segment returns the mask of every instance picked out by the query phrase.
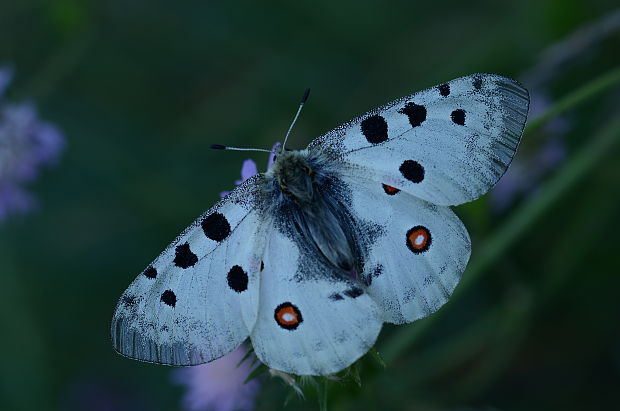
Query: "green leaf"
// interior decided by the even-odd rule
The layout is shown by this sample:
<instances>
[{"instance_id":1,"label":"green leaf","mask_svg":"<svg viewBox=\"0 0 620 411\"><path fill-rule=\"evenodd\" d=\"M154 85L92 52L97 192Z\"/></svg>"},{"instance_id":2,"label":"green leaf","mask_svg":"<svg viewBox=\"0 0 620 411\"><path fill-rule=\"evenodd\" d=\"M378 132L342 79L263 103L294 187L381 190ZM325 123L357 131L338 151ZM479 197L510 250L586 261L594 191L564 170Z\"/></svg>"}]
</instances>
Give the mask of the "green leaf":
<instances>
[{"instance_id":1,"label":"green leaf","mask_svg":"<svg viewBox=\"0 0 620 411\"><path fill-rule=\"evenodd\" d=\"M269 369L267 366L261 363L260 365L253 369L245 380L244 383L245 384L254 379L260 375L268 371Z\"/></svg>"},{"instance_id":2,"label":"green leaf","mask_svg":"<svg viewBox=\"0 0 620 411\"><path fill-rule=\"evenodd\" d=\"M252 361L250 366L253 367L259 360L257 356L255 356Z\"/></svg>"},{"instance_id":3,"label":"green leaf","mask_svg":"<svg viewBox=\"0 0 620 411\"><path fill-rule=\"evenodd\" d=\"M524 132L524 136L539 128L551 119L587 101L598 94L607 90L620 83L620 67L615 68L589 82L565 96L556 103L548 110L540 116L529 121Z\"/></svg>"},{"instance_id":4,"label":"green leaf","mask_svg":"<svg viewBox=\"0 0 620 411\"><path fill-rule=\"evenodd\" d=\"M298 395L299 393L298 394L295 390L291 390L286 397L284 402L283 407L286 407L290 401L294 398L295 398L296 394ZM303 399L303 396L302 397Z\"/></svg>"},{"instance_id":5,"label":"green leaf","mask_svg":"<svg viewBox=\"0 0 620 411\"><path fill-rule=\"evenodd\" d=\"M359 361L356 361L355 363L351 365L348 369L347 376L349 376L357 385L357 386L361 388L362 384L361 382Z\"/></svg>"},{"instance_id":6,"label":"green leaf","mask_svg":"<svg viewBox=\"0 0 620 411\"><path fill-rule=\"evenodd\" d=\"M305 398L304 394L301 388L298 383L298 377L292 374L289 374L278 370L270 369L269 371L272 377L279 377L284 383L292 388L301 398Z\"/></svg>"},{"instance_id":7,"label":"green leaf","mask_svg":"<svg viewBox=\"0 0 620 411\"><path fill-rule=\"evenodd\" d=\"M303 386L307 386L309 385L316 389L318 392L319 388L319 384L317 381L316 377L312 376L302 376L301 378L301 382Z\"/></svg>"},{"instance_id":8,"label":"green leaf","mask_svg":"<svg viewBox=\"0 0 620 411\"><path fill-rule=\"evenodd\" d=\"M242 359L237 363L236 367L238 367L250 357L254 352L253 347L250 347ZM254 363L253 361L252 366ZM256 356L255 358L257 358Z\"/></svg>"},{"instance_id":9,"label":"green leaf","mask_svg":"<svg viewBox=\"0 0 620 411\"><path fill-rule=\"evenodd\" d=\"M388 367L387 366L385 362L377 350L376 347L373 346L369 351L370 356L374 359L384 368Z\"/></svg>"},{"instance_id":10,"label":"green leaf","mask_svg":"<svg viewBox=\"0 0 620 411\"><path fill-rule=\"evenodd\" d=\"M323 382L322 384L317 384L317 392L319 400L319 407L320 411L327 411L327 399L328 387L329 379L322 376Z\"/></svg>"}]
</instances>

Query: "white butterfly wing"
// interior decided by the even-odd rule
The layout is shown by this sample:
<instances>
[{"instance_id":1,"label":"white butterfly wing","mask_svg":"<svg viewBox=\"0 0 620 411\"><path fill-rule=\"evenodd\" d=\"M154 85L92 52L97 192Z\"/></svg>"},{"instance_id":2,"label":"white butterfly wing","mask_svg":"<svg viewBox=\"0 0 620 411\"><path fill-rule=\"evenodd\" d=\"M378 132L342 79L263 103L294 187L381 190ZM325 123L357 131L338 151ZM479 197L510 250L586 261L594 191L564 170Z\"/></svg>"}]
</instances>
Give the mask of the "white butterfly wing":
<instances>
[{"instance_id":1,"label":"white butterfly wing","mask_svg":"<svg viewBox=\"0 0 620 411\"><path fill-rule=\"evenodd\" d=\"M377 305L363 290L352 283L336 277L332 266L327 265L314 251L291 239L291 234L285 235L275 227L268 238L264 256L264 269L261 274L260 304L258 316L251 338L255 352L259 359L271 368L299 375L325 375L337 372L348 366L368 351L377 338L383 321Z\"/></svg>"},{"instance_id":2,"label":"white butterfly wing","mask_svg":"<svg viewBox=\"0 0 620 411\"><path fill-rule=\"evenodd\" d=\"M382 228L364 254L364 280L367 285L367 292L381 308L386 322L398 324L411 322L429 315L436 311L448 300L466 267L471 251L469 235L461 221L448 207L435 205L404 192L385 187L381 184L358 179L345 178L344 182L351 188L350 207L357 219L375 224Z\"/></svg>"},{"instance_id":3,"label":"white butterfly wing","mask_svg":"<svg viewBox=\"0 0 620 411\"><path fill-rule=\"evenodd\" d=\"M488 191L505 172L515 153L525 124L529 103L528 91L512 79L490 74L476 74L460 78L395 101L365 114L313 141L308 148L329 152L336 161L345 161L356 166L355 175L363 175L375 181L401 189L430 202L443 205L455 205L473 200Z\"/></svg>"},{"instance_id":4,"label":"white butterfly wing","mask_svg":"<svg viewBox=\"0 0 620 411\"><path fill-rule=\"evenodd\" d=\"M120 354L141 360L172 365L192 365L211 361L236 349L248 336L254 324L258 310L259 272L265 237L263 231L266 227L256 205L257 176L245 182L192 224L132 283L122 296L114 314L111 331L113 345Z\"/></svg>"},{"instance_id":5,"label":"white butterfly wing","mask_svg":"<svg viewBox=\"0 0 620 411\"><path fill-rule=\"evenodd\" d=\"M470 255L470 237L460 221L447 206L474 200L495 184L512 160L525 123L529 101L527 91L510 79L495 75L479 74L458 79L404 98L372 111L313 141L308 148L322 159L334 174L335 194L332 204L338 203L348 231L354 235L356 251L363 269L358 283L326 261L312 242L293 227L300 221L283 216L270 204L260 204L262 175L248 180L194 223L133 282L120 299L112 324L113 346L122 354L142 360L175 365L191 365L211 361L235 349L249 335L258 358L272 368L295 374L325 375L339 371L357 360L374 344L383 322L408 323L434 312L447 301L464 270Z\"/></svg>"}]
</instances>

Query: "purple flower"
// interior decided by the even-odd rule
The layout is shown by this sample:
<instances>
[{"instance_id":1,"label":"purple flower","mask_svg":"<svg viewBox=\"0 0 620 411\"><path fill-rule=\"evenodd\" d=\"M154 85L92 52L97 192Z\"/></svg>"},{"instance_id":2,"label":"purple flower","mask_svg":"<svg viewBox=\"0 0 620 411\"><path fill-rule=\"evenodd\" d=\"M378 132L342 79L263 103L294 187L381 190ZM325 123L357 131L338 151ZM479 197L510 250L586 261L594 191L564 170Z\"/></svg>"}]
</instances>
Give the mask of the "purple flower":
<instances>
[{"instance_id":1,"label":"purple flower","mask_svg":"<svg viewBox=\"0 0 620 411\"><path fill-rule=\"evenodd\" d=\"M241 179L237 180L234 182L237 186L241 184L246 180L255 175L258 174L257 164L251 159L246 159L243 163L241 171ZM273 164L275 160L275 154L276 150L280 145L279 141L273 145L270 153L267 165L267 170L269 170ZM225 197L230 191L225 191L220 193L220 198Z\"/></svg>"},{"instance_id":2,"label":"purple flower","mask_svg":"<svg viewBox=\"0 0 620 411\"><path fill-rule=\"evenodd\" d=\"M0 101L0 220L4 219L13 212L31 210L36 204L35 199L21 186L37 178L43 166L53 165L57 159L64 145L64 138L56 127L39 119L35 108L32 104L26 103L17 104ZM0 68L0 99L12 76L12 70L5 68Z\"/></svg>"},{"instance_id":3,"label":"purple flower","mask_svg":"<svg viewBox=\"0 0 620 411\"><path fill-rule=\"evenodd\" d=\"M252 160L251 159L247 159L243 162L241 172L241 179L235 181L235 185L239 185L244 182L244 181L257 174L258 174L258 171L256 163Z\"/></svg>"},{"instance_id":4,"label":"purple flower","mask_svg":"<svg viewBox=\"0 0 620 411\"><path fill-rule=\"evenodd\" d=\"M186 386L187 390L183 399L183 405L185 409L193 411L232 411L236 410L247 411L254 409L256 396L260 386L259 382L255 379L244 384L245 380L251 371L251 357L237 367L238 362L243 358L247 348L243 345L235 351L215 361L205 364L177 369L173 373L173 381Z\"/></svg>"}]
</instances>

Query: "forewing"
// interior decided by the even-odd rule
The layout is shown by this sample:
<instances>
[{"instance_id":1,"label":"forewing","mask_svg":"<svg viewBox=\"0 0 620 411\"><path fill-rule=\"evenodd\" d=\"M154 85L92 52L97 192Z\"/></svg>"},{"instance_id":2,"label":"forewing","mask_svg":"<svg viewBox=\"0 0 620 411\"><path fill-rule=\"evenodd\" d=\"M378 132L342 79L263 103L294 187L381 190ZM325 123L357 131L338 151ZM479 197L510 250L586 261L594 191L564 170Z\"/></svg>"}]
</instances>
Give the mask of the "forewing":
<instances>
[{"instance_id":1,"label":"forewing","mask_svg":"<svg viewBox=\"0 0 620 411\"><path fill-rule=\"evenodd\" d=\"M192 224L142 273L138 276L121 297L114 314L111 331L114 348L123 355L141 360L172 365L192 365L207 362L229 353L240 345L254 325L258 308L259 272L264 243L264 219L257 206L258 181L262 178L258 175L242 184Z\"/></svg>"},{"instance_id":2,"label":"forewing","mask_svg":"<svg viewBox=\"0 0 620 411\"><path fill-rule=\"evenodd\" d=\"M411 322L430 315L446 303L457 284L469 260L471 247L468 233L461 221L448 207L435 205L392 187L358 178L346 178L342 181L351 188L352 195L350 207L357 219L375 224L382 228L373 239L371 244L363 249L364 272L363 277L368 293L382 309L385 321L397 324Z\"/></svg>"},{"instance_id":3,"label":"forewing","mask_svg":"<svg viewBox=\"0 0 620 411\"><path fill-rule=\"evenodd\" d=\"M271 368L298 375L326 375L342 370L367 352L376 340L382 324L381 314L376 304L363 290L352 283L338 278L333 267L323 263L321 258L304 246L291 230L274 229L267 241L264 257L264 269L261 274L260 303L256 326L250 335L256 356Z\"/></svg>"},{"instance_id":4,"label":"forewing","mask_svg":"<svg viewBox=\"0 0 620 411\"><path fill-rule=\"evenodd\" d=\"M347 162L353 166L353 175L363 175L377 182L388 184L435 204L454 205L473 200L488 191L503 175L513 158L525 124L529 105L528 91L513 80L493 74L477 74L460 78L395 101L361 116L313 141L308 148L328 153L336 162Z\"/></svg>"}]
</instances>

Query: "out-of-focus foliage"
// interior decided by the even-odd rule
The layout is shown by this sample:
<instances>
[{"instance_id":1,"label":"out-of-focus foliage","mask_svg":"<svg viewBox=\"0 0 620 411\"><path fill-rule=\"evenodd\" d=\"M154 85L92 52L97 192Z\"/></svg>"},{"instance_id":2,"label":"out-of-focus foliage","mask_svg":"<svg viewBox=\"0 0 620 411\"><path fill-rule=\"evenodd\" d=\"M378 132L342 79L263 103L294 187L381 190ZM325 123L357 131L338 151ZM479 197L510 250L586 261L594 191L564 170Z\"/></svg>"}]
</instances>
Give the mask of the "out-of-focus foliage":
<instances>
[{"instance_id":1,"label":"out-of-focus foliage","mask_svg":"<svg viewBox=\"0 0 620 411\"><path fill-rule=\"evenodd\" d=\"M189 223L218 199L218 193L232 189L246 154L208 150L211 143L269 148L283 137L303 89L314 90L290 141L293 148L303 148L311 139L366 110L425 87L473 72L495 72L522 80L542 103L540 114L620 65L620 32L616 0L390 2L345 1L283 2L131 1L17 0L0 2L0 64L13 66L15 76L3 99L36 102L40 117L58 126L66 136L66 149L57 167L42 174L28 189L38 197L38 211L9 218L0 224L0 311L2 366L0 373L0 408L8 410L173 410L182 408L183 388L171 382L171 368L135 362L113 353L109 339L109 323L117 299L134 277ZM376 346L388 363L385 371L371 361L361 362L361 385L330 382L327 403L333 410L616 409L620 380L620 281L619 268L620 188L620 90L613 80L595 92L576 95L560 116L561 130L550 123L526 134L517 157L526 186L498 208L487 197L455 209L465 221L473 240L472 263L453 299L434 316L405 327L385 327ZM275 378L262 377L257 410L281 409L291 389ZM305 401L294 396L288 409L317 409L317 399L310 394ZM561 146L562 156L550 164L544 151L551 139ZM267 157L255 154L260 169Z\"/></svg>"}]
</instances>

